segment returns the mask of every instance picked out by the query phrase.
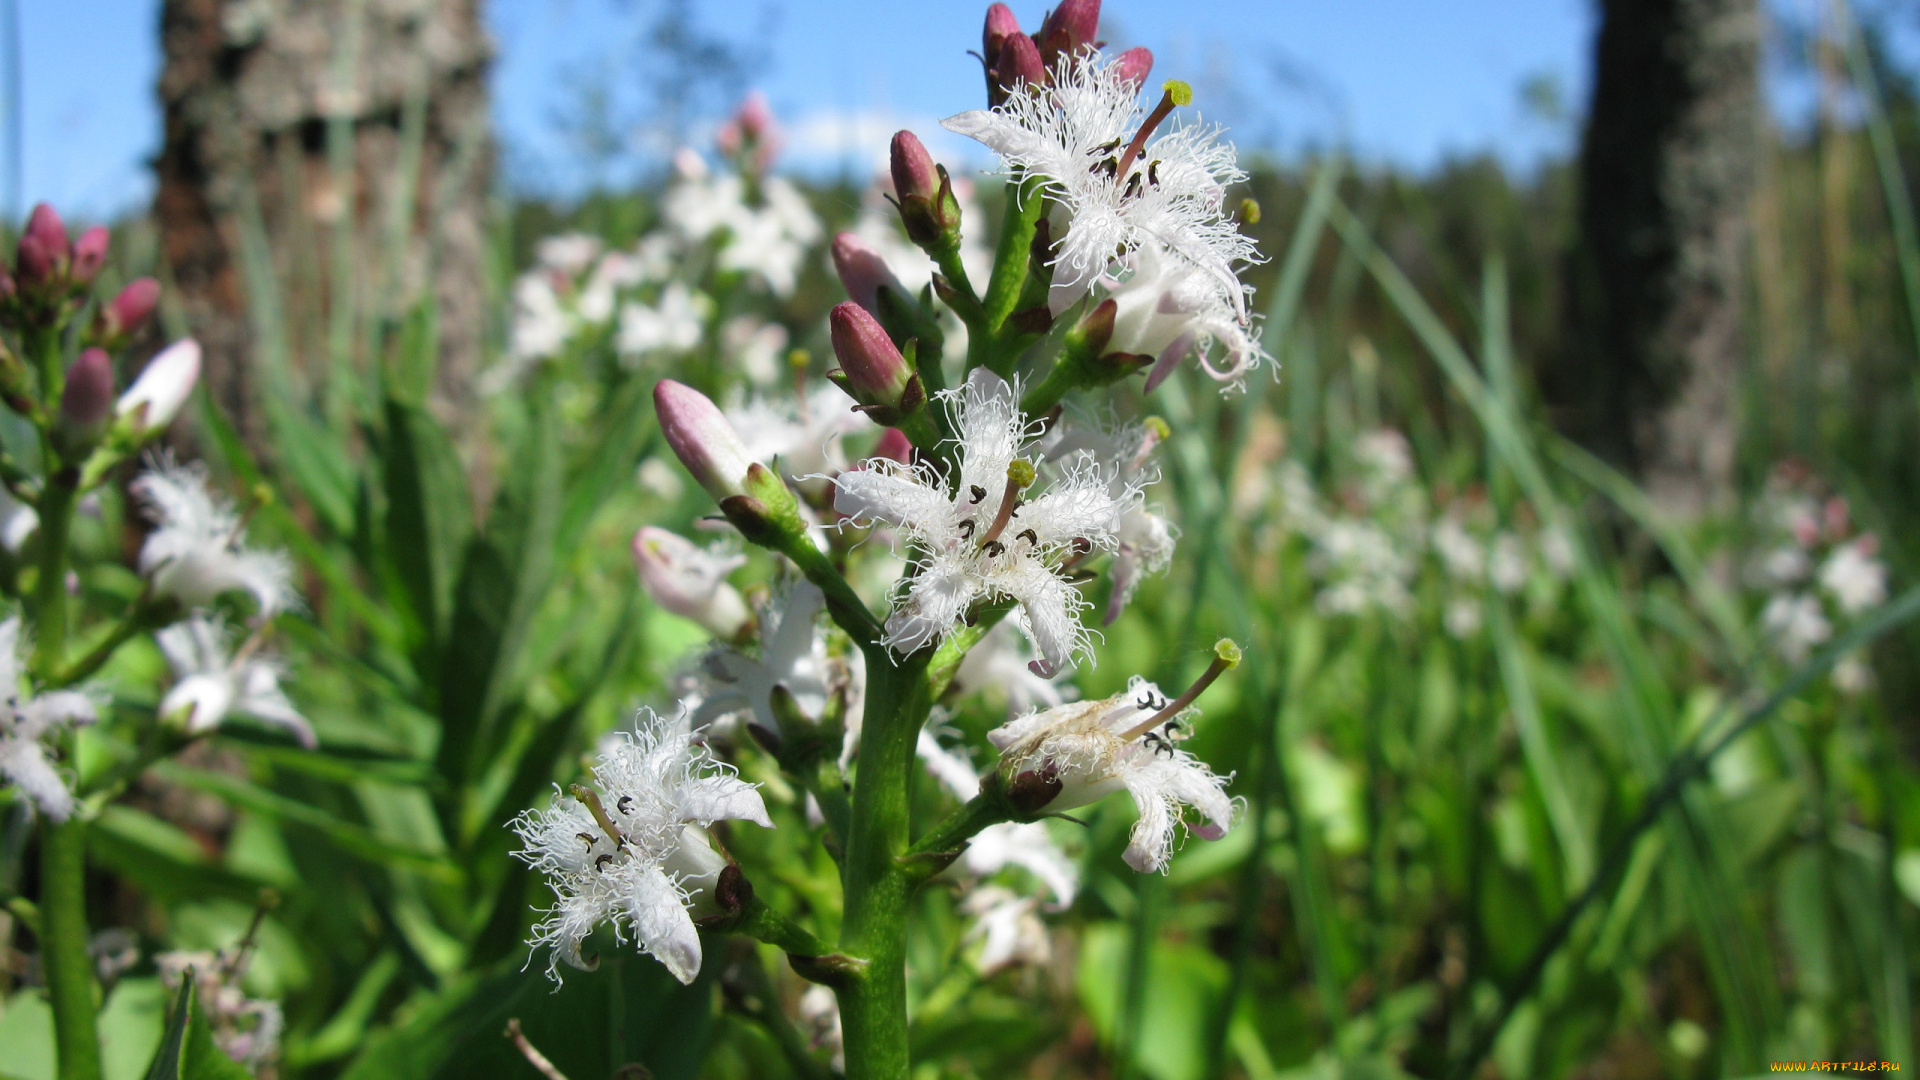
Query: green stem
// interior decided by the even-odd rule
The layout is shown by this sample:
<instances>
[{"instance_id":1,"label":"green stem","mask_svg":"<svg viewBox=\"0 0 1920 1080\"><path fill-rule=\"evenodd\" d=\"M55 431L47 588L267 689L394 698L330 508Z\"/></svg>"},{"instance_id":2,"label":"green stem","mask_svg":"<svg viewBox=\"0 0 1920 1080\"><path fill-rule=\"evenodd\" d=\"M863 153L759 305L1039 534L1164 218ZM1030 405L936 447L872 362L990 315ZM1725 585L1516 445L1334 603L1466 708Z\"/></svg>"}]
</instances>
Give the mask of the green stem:
<instances>
[{"instance_id":1,"label":"green stem","mask_svg":"<svg viewBox=\"0 0 1920 1080\"><path fill-rule=\"evenodd\" d=\"M951 814L913 844L902 860L915 881L923 880L943 869L974 835L991 825L1014 819L1018 815L996 773L989 775L977 796Z\"/></svg>"},{"instance_id":2,"label":"green stem","mask_svg":"<svg viewBox=\"0 0 1920 1080\"><path fill-rule=\"evenodd\" d=\"M826 555L818 550L807 536L801 535L788 540L779 548L825 596L829 616L863 649L869 651L871 660L876 654L881 665L891 667L891 657L873 648L885 631L845 579L834 567Z\"/></svg>"},{"instance_id":3,"label":"green stem","mask_svg":"<svg viewBox=\"0 0 1920 1080\"><path fill-rule=\"evenodd\" d=\"M61 664L64 654L68 618L67 576L70 533L76 494L69 475L52 475L41 498L39 530L42 552L34 596L35 646L32 661L33 671L43 680L52 681Z\"/></svg>"},{"instance_id":4,"label":"green stem","mask_svg":"<svg viewBox=\"0 0 1920 1080\"><path fill-rule=\"evenodd\" d=\"M932 707L926 675L929 651L897 661L878 647L868 649L868 686L844 878L845 910L840 945L842 953L868 960L866 971L836 988L841 1008L848 1080L905 1080L909 1070L905 981L906 926L913 881L898 857L908 849L910 818L909 798L914 772L916 738Z\"/></svg>"},{"instance_id":5,"label":"green stem","mask_svg":"<svg viewBox=\"0 0 1920 1080\"><path fill-rule=\"evenodd\" d=\"M951 305L956 314L967 325L970 335L986 327L986 313L969 279L961 254L960 246L957 240L950 246L930 251L930 255L954 292L959 303Z\"/></svg>"},{"instance_id":6,"label":"green stem","mask_svg":"<svg viewBox=\"0 0 1920 1080\"><path fill-rule=\"evenodd\" d=\"M1028 390L1021 400L1021 411L1028 416L1041 416L1047 413L1071 391L1081 384L1083 375L1082 364L1069 353L1063 353L1054 363L1040 383Z\"/></svg>"},{"instance_id":7,"label":"green stem","mask_svg":"<svg viewBox=\"0 0 1920 1080\"><path fill-rule=\"evenodd\" d=\"M101 1080L102 1064L96 1021L92 965L88 950L84 887L86 823L76 816L61 824L45 823L42 832L42 892L40 906L44 931L41 956L46 987L54 1018L58 1080Z\"/></svg>"},{"instance_id":8,"label":"green stem","mask_svg":"<svg viewBox=\"0 0 1920 1080\"><path fill-rule=\"evenodd\" d=\"M1006 320L1016 309L1028 279L1032 244L1045 202L1039 191L1040 181L1033 179L1024 180L1009 180L1006 189L1006 207L991 276L983 302L984 332L970 332L968 347L968 369L984 366L1004 376L1010 373L1015 356L1005 348L1004 333Z\"/></svg>"},{"instance_id":9,"label":"green stem","mask_svg":"<svg viewBox=\"0 0 1920 1080\"><path fill-rule=\"evenodd\" d=\"M48 680L51 687L64 687L76 684L91 676L101 667L128 641L145 631L159 628L166 625L166 620L151 606L149 598L143 593L128 610L125 616L107 636L78 660Z\"/></svg>"},{"instance_id":10,"label":"green stem","mask_svg":"<svg viewBox=\"0 0 1920 1080\"><path fill-rule=\"evenodd\" d=\"M743 935L775 946L791 954L806 957L819 957L829 951L813 934L755 896L748 901L735 919L729 921L726 931Z\"/></svg>"}]
</instances>

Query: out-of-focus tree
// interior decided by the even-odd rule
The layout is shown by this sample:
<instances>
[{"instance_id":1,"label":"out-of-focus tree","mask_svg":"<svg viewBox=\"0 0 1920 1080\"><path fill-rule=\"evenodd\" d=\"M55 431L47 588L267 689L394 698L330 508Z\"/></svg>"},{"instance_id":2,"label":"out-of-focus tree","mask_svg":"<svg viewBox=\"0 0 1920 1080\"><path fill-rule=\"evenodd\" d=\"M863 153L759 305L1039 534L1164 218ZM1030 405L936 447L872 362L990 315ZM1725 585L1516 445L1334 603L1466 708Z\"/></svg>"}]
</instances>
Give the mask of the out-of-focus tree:
<instances>
[{"instance_id":1,"label":"out-of-focus tree","mask_svg":"<svg viewBox=\"0 0 1920 1080\"><path fill-rule=\"evenodd\" d=\"M1578 235L1570 260L1566 313L1568 344L1542 380L1563 427L1641 477L1658 504L1687 516L1730 499L1735 461L1737 389L1741 364L1744 250L1758 146L1758 70L1762 25L1757 0L1604 0L1595 51L1595 81L1581 153Z\"/></svg>"},{"instance_id":2,"label":"out-of-focus tree","mask_svg":"<svg viewBox=\"0 0 1920 1080\"><path fill-rule=\"evenodd\" d=\"M493 48L481 24L479 0L163 0L161 21L165 65L158 88L166 119L156 204L164 262L196 336L205 344L212 391L250 433L262 427L257 390L276 379L338 421L380 351L382 338L425 298L435 301L438 368L432 389L438 408L456 417L472 398L487 308L484 236L493 156L485 80Z\"/></svg>"}]
</instances>

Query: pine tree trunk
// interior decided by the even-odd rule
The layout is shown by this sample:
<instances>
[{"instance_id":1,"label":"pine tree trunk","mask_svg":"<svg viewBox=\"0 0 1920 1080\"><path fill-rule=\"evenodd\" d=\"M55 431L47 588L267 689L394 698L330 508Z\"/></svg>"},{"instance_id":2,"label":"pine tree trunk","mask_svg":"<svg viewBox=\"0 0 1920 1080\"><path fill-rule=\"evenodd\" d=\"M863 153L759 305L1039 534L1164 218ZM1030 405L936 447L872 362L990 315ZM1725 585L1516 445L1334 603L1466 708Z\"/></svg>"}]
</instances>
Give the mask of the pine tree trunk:
<instances>
[{"instance_id":1,"label":"pine tree trunk","mask_svg":"<svg viewBox=\"0 0 1920 1080\"><path fill-rule=\"evenodd\" d=\"M492 53L475 0L164 0L161 24L165 64L159 88L166 123L156 203L164 267L206 352L210 388L257 446L263 421L260 391L277 379L338 424L343 422L353 386L373 368L384 336L425 298L437 303L438 355L432 390L435 407L450 421L467 411L479 362L487 294L484 248L492 153L485 80Z\"/></svg>"},{"instance_id":2,"label":"pine tree trunk","mask_svg":"<svg viewBox=\"0 0 1920 1080\"><path fill-rule=\"evenodd\" d=\"M1605 0L1596 49L1594 90L1580 158L1580 233L1569 261L1566 349L1559 364L1543 373L1543 383L1563 428L1641 478L1658 505L1678 516L1693 516L1725 504L1732 496L1738 424L1738 391L1744 351L1743 318L1746 248L1759 138L1758 66L1762 23L1756 0Z\"/></svg>"}]
</instances>

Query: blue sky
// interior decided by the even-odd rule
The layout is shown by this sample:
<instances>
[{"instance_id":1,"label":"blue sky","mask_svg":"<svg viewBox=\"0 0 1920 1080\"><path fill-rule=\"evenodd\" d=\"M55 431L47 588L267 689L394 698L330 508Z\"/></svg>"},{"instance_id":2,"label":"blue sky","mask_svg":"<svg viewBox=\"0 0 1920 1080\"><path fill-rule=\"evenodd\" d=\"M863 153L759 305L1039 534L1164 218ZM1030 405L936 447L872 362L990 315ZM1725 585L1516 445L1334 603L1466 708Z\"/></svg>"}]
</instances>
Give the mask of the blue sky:
<instances>
[{"instance_id":1,"label":"blue sky","mask_svg":"<svg viewBox=\"0 0 1920 1080\"><path fill-rule=\"evenodd\" d=\"M1584 100L1594 0L1108 0L1106 29L1115 45L1147 44L1158 56L1157 77L1184 77L1195 85L1201 114L1231 123L1238 138L1288 152L1311 146L1341 145L1370 160L1426 168L1452 154L1489 149L1522 166L1570 145L1571 121L1547 122L1522 106L1520 88L1527 80L1550 78L1573 107ZM897 126L932 132L938 117L979 104L979 66L965 51L976 47L984 4L975 0L707 0L696 5L701 23L710 33L751 44L763 60L752 75L789 128L793 160L804 168L865 168ZM110 213L140 203L151 190L146 163L157 147L158 0L13 0L20 5L24 84L24 203L47 199L84 216ZM499 48L494 90L496 115L517 176L527 183L563 190L580 171L557 122L577 99L580 72L617 74L616 60L644 25L647 0L491 0L488 18ZM1772 0L1788 16L1812 11L1816 0ZM1045 0L1012 5L1025 23L1037 23ZM963 148L930 140L937 153L958 158Z\"/></svg>"}]
</instances>

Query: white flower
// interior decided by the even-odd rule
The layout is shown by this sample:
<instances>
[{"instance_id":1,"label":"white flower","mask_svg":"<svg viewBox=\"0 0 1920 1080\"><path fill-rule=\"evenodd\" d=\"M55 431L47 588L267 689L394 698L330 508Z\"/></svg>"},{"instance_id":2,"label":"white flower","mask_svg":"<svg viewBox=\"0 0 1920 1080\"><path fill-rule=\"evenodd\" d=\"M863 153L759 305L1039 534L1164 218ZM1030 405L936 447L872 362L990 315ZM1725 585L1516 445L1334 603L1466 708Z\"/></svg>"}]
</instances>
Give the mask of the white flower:
<instances>
[{"instance_id":1,"label":"white flower","mask_svg":"<svg viewBox=\"0 0 1920 1080\"><path fill-rule=\"evenodd\" d=\"M602 243L596 236L579 232L569 232L544 238L536 245L535 254L536 260L542 267L562 273L570 277L577 276L591 266L602 250Z\"/></svg>"},{"instance_id":2,"label":"white flower","mask_svg":"<svg viewBox=\"0 0 1920 1080\"><path fill-rule=\"evenodd\" d=\"M1373 609L1402 616L1413 606L1409 585L1417 568L1390 533L1367 521L1342 518L1327 520L1309 534L1315 546L1307 562L1309 573L1328 583L1316 596L1316 607L1325 613L1357 615Z\"/></svg>"},{"instance_id":3,"label":"white flower","mask_svg":"<svg viewBox=\"0 0 1920 1080\"><path fill-rule=\"evenodd\" d=\"M252 550L244 545L244 524L228 501L209 492L204 467L198 464L181 466L162 456L151 461L148 470L132 482L129 490L143 503L148 517L156 527L141 547L137 566L157 595L171 597L190 608L205 606L224 593L243 590L255 596L262 619L288 608L295 600L291 587L292 566L284 553Z\"/></svg>"},{"instance_id":4,"label":"white flower","mask_svg":"<svg viewBox=\"0 0 1920 1080\"><path fill-rule=\"evenodd\" d=\"M515 281L513 288L514 315L511 332L510 353L519 369L528 362L560 354L573 332L574 320L562 303L548 272L535 271L523 275Z\"/></svg>"},{"instance_id":5,"label":"white flower","mask_svg":"<svg viewBox=\"0 0 1920 1080\"><path fill-rule=\"evenodd\" d=\"M24 670L20 655L24 648L19 616L0 621L0 691L6 695L0 710L0 777L15 786L48 818L59 823L71 815L74 808L73 796L55 768L43 740L65 728L95 723L97 716L92 700L81 692L66 690L30 696L22 690Z\"/></svg>"},{"instance_id":6,"label":"white flower","mask_svg":"<svg viewBox=\"0 0 1920 1080\"><path fill-rule=\"evenodd\" d=\"M984 368L976 368L964 386L945 395L959 443L957 481L950 495L941 474L930 464L911 466L879 457L835 478L835 509L855 522L882 522L895 526L910 544L916 563L887 621L884 643L903 655L945 639L978 600L1007 600L1021 604L1021 624L1041 655L1035 671L1048 677L1067 667L1089 642L1078 615L1090 605L1063 576L1060 568L1097 550L1115 550L1121 517L1141 495L1135 486L1116 498L1109 490L1113 472L1086 453L1066 461L1044 495L1023 502L1021 478L1030 481L1034 470L1020 455L1029 445L1032 433L1018 409L1015 388Z\"/></svg>"},{"instance_id":7,"label":"white flower","mask_svg":"<svg viewBox=\"0 0 1920 1080\"><path fill-rule=\"evenodd\" d=\"M1526 584L1528 568L1524 548L1519 536L1511 532L1501 532L1495 538L1488 556L1488 577L1495 589L1503 594L1510 595L1519 591Z\"/></svg>"},{"instance_id":8,"label":"white flower","mask_svg":"<svg viewBox=\"0 0 1920 1080\"><path fill-rule=\"evenodd\" d=\"M1781 593L1775 595L1764 608L1761 618L1763 630L1774 638L1775 649L1788 663L1797 664L1806 659L1813 647L1828 640L1832 634L1832 627L1825 615L1817 598L1809 594Z\"/></svg>"},{"instance_id":9,"label":"white flower","mask_svg":"<svg viewBox=\"0 0 1920 1080\"><path fill-rule=\"evenodd\" d=\"M1107 626L1116 621L1132 598L1142 578L1165 568L1172 556L1178 531L1166 518L1127 493L1157 483L1160 472L1149 460L1168 429L1157 419L1148 423L1134 424L1110 431L1083 425L1057 424L1042 440L1043 453L1049 461L1071 460L1082 454L1091 454L1095 460L1118 463L1109 480L1109 495L1127 501L1117 531L1117 550L1107 573L1112 584L1103 621Z\"/></svg>"},{"instance_id":10,"label":"white flower","mask_svg":"<svg viewBox=\"0 0 1920 1080\"><path fill-rule=\"evenodd\" d=\"M759 792L697 742L684 711L668 720L643 709L634 732L619 732L603 742L592 777L591 803L558 794L550 808L522 813L512 824L524 845L516 856L548 877L557 901L536 926L530 945L550 947L549 973L557 983L559 961L590 971L598 959L581 957L581 945L599 924L608 922L623 945L630 934L640 950L660 960L681 983L691 983L699 972L703 954L694 918L721 913L714 893L727 860L714 850L704 830L718 820L735 819L772 827Z\"/></svg>"},{"instance_id":11,"label":"white flower","mask_svg":"<svg viewBox=\"0 0 1920 1080\"><path fill-rule=\"evenodd\" d=\"M1431 539L1433 549L1448 574L1459 582L1476 583L1483 579L1487 568L1487 553L1479 541L1471 535L1457 517L1446 516L1433 527Z\"/></svg>"},{"instance_id":12,"label":"white flower","mask_svg":"<svg viewBox=\"0 0 1920 1080\"><path fill-rule=\"evenodd\" d=\"M846 394L830 383L820 382L800 397L790 391L784 396L758 395L724 410L725 417L739 435L750 460L769 463L779 458L780 472L791 482L800 483L803 477L840 471L847 461L839 446L844 435L879 432L879 427L863 414L853 410Z\"/></svg>"},{"instance_id":13,"label":"white flower","mask_svg":"<svg viewBox=\"0 0 1920 1080\"><path fill-rule=\"evenodd\" d=\"M747 377L748 381L757 386L768 387L776 383L785 367L783 361L789 339L786 329L777 323L764 323L750 316L737 316L724 323L721 330L721 346L728 363Z\"/></svg>"},{"instance_id":14,"label":"white flower","mask_svg":"<svg viewBox=\"0 0 1920 1080\"><path fill-rule=\"evenodd\" d=\"M1184 357L1197 352L1206 373L1219 382L1234 382L1268 357L1245 315L1211 274L1164 252L1157 244L1146 243L1131 253L1128 260L1131 270L1122 277L1104 276L1096 281L1097 293L1116 302L1113 332L1106 347L1108 352L1150 356L1155 360L1144 389L1154 389ZM1074 289L1055 289L1049 303L1062 309L1070 304ZM1217 367L1210 357L1213 344L1224 345L1227 360Z\"/></svg>"},{"instance_id":15,"label":"white flower","mask_svg":"<svg viewBox=\"0 0 1920 1080\"><path fill-rule=\"evenodd\" d=\"M845 1064L843 1030L836 997L832 989L822 984L810 984L797 1001L799 1026L809 1037L808 1047L815 1050L828 1049L834 1073L845 1073Z\"/></svg>"},{"instance_id":16,"label":"white flower","mask_svg":"<svg viewBox=\"0 0 1920 1080\"><path fill-rule=\"evenodd\" d=\"M1821 567L1819 577L1821 586L1847 615L1856 616L1884 603L1887 598L1887 567L1871 554L1871 539L1863 539L1836 547Z\"/></svg>"},{"instance_id":17,"label":"white flower","mask_svg":"<svg viewBox=\"0 0 1920 1080\"><path fill-rule=\"evenodd\" d=\"M667 610L698 623L718 638L730 639L738 635L752 617L743 596L726 581L726 577L748 561L721 542L703 549L673 531L646 525L637 532L633 544L633 554L641 582L655 602Z\"/></svg>"},{"instance_id":18,"label":"white flower","mask_svg":"<svg viewBox=\"0 0 1920 1080\"><path fill-rule=\"evenodd\" d=\"M1570 578L1577 569L1577 556L1572 537L1564 527L1550 524L1538 537L1538 544L1542 560L1551 573L1561 579Z\"/></svg>"},{"instance_id":19,"label":"white flower","mask_svg":"<svg viewBox=\"0 0 1920 1080\"><path fill-rule=\"evenodd\" d=\"M706 322L712 310L712 301L703 293L693 293L685 284L675 281L664 287L654 307L632 302L621 307L616 347L624 360L631 362L653 353L690 351L700 343Z\"/></svg>"},{"instance_id":20,"label":"white flower","mask_svg":"<svg viewBox=\"0 0 1920 1080\"><path fill-rule=\"evenodd\" d=\"M1162 131L1129 160L1122 161L1147 117L1138 100L1139 88L1122 74L1118 58L1062 57L1048 90L1013 94L996 109L965 112L942 122L945 128L978 140L1000 155L1006 168L1044 177L1047 195L1057 209L1052 234L1059 249L1054 265L1056 283L1085 286L1105 271L1117 252L1132 252L1150 241L1215 277L1243 310L1246 293L1235 277L1234 264L1258 258L1251 240L1240 232L1224 207L1225 188L1244 179L1231 144L1220 141L1218 128L1183 124Z\"/></svg>"},{"instance_id":21,"label":"white flower","mask_svg":"<svg viewBox=\"0 0 1920 1080\"><path fill-rule=\"evenodd\" d=\"M1477 634L1482 626L1483 610L1481 602L1478 598L1470 596L1457 596L1448 601L1443 614L1443 623L1449 634L1457 640L1466 640Z\"/></svg>"},{"instance_id":22,"label":"white flower","mask_svg":"<svg viewBox=\"0 0 1920 1080\"><path fill-rule=\"evenodd\" d=\"M200 374L202 358L201 346L192 339L184 339L171 345L152 358L116 403L115 414L121 417L134 417L141 432L150 433L167 427L189 398Z\"/></svg>"},{"instance_id":23,"label":"white flower","mask_svg":"<svg viewBox=\"0 0 1920 1080\"><path fill-rule=\"evenodd\" d=\"M1806 579L1812 572L1812 562L1805 550L1796 543L1777 546L1757 560L1750 575L1755 584L1765 587L1780 587L1794 585Z\"/></svg>"},{"instance_id":24,"label":"white flower","mask_svg":"<svg viewBox=\"0 0 1920 1080\"><path fill-rule=\"evenodd\" d=\"M18 554L38 527L38 515L34 508L14 498L4 487L0 487L0 547L4 547L9 553Z\"/></svg>"},{"instance_id":25,"label":"white flower","mask_svg":"<svg viewBox=\"0 0 1920 1080\"><path fill-rule=\"evenodd\" d=\"M1124 788L1140 811L1124 856L1128 864L1139 872L1164 870L1170 861L1176 825L1183 823L1183 806L1193 806L1207 819L1189 830L1205 839L1220 839L1232 825L1236 806L1222 790L1229 778L1216 776L1207 765L1178 747L1183 713L1162 722L1154 720L1169 704L1156 686L1136 676L1125 692L1106 699L1074 703L1019 718L989 733L989 739L1002 753L1000 772L1018 785L1028 773L1039 782L1059 785L1058 794L1045 804L1048 811L1063 811L1092 803Z\"/></svg>"},{"instance_id":26,"label":"white flower","mask_svg":"<svg viewBox=\"0 0 1920 1080\"><path fill-rule=\"evenodd\" d=\"M956 864L962 872L979 879L989 878L1010 866L1029 872L1053 894L1056 908L1063 909L1071 904L1079 887L1078 870L1053 841L1043 822L1001 822L984 828L971 839ZM965 753L943 747L931 729L921 729L915 751L932 775L962 803L975 797L981 788L977 773Z\"/></svg>"},{"instance_id":27,"label":"white flower","mask_svg":"<svg viewBox=\"0 0 1920 1080\"><path fill-rule=\"evenodd\" d=\"M260 1073L276 1060L284 1024L281 1006L276 1002L248 997L240 983L246 966L226 954L203 951L168 951L153 957L164 987L176 993L188 971L193 973L198 1004L219 1050L252 1072Z\"/></svg>"},{"instance_id":28,"label":"white flower","mask_svg":"<svg viewBox=\"0 0 1920 1080\"><path fill-rule=\"evenodd\" d=\"M785 687L802 713L818 721L837 682L844 682L844 673L838 676L815 620L824 608L824 597L818 588L804 581L794 584L778 613L761 622L761 654L756 657L728 647L708 653L701 665L705 677L701 701L693 715L693 724L703 727L722 718L748 711L763 728L777 732L781 729L772 709L771 698L775 686Z\"/></svg>"},{"instance_id":29,"label":"white flower","mask_svg":"<svg viewBox=\"0 0 1920 1080\"><path fill-rule=\"evenodd\" d=\"M729 224L731 235L720 253L719 268L757 275L775 296L786 297L793 294L799 269L809 248L820 240L823 229L802 195L788 182L775 176L761 182L762 206L744 208Z\"/></svg>"},{"instance_id":30,"label":"white flower","mask_svg":"<svg viewBox=\"0 0 1920 1080\"><path fill-rule=\"evenodd\" d=\"M977 692L1004 695L1008 716L1060 705L1078 695L1072 684L1047 679L1036 674L1030 666L1035 658L1030 645L1020 634L1014 621L1001 620L966 654L955 673L952 684L955 693L963 696Z\"/></svg>"},{"instance_id":31,"label":"white flower","mask_svg":"<svg viewBox=\"0 0 1920 1080\"><path fill-rule=\"evenodd\" d=\"M157 632L155 641L173 670L177 682L163 698L157 711L164 718L184 713L186 730L193 735L216 729L230 713L246 715L289 732L309 748L317 742L308 721L292 706L279 685L280 669L273 661L258 655L229 655L227 629L220 621L197 615Z\"/></svg>"},{"instance_id":32,"label":"white flower","mask_svg":"<svg viewBox=\"0 0 1920 1080\"><path fill-rule=\"evenodd\" d=\"M1025 965L1040 966L1048 964L1052 957L1046 925L1037 915L1038 900L1021 896L1001 886L988 885L975 890L962 901L961 911L976 920L963 937L964 942L981 941L980 951L973 959L974 968L982 975L988 975L1011 966Z\"/></svg>"}]
</instances>

